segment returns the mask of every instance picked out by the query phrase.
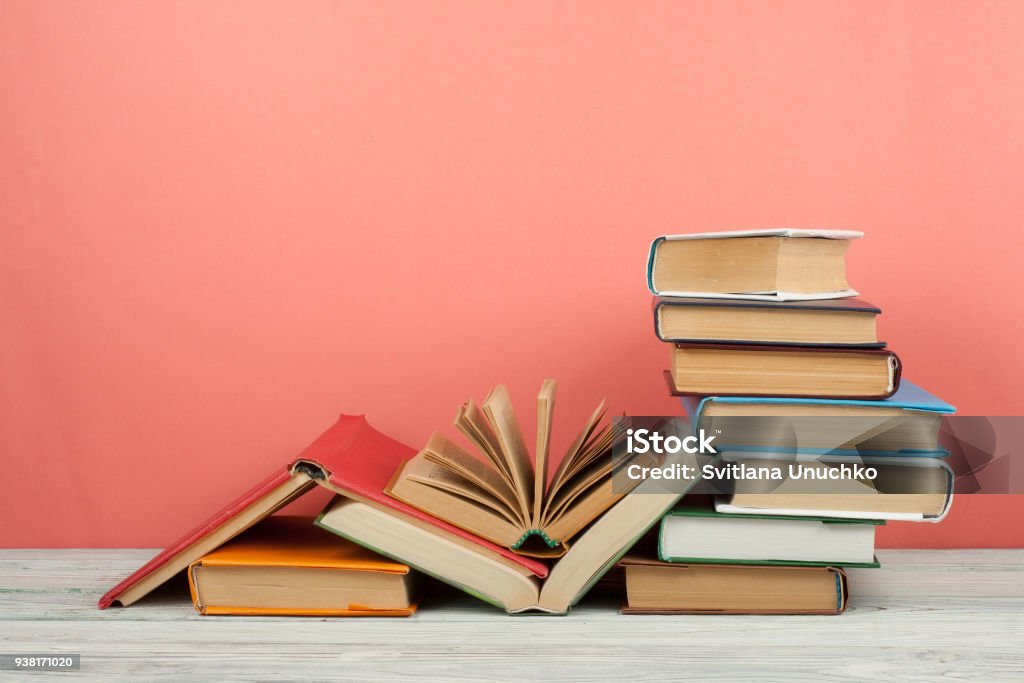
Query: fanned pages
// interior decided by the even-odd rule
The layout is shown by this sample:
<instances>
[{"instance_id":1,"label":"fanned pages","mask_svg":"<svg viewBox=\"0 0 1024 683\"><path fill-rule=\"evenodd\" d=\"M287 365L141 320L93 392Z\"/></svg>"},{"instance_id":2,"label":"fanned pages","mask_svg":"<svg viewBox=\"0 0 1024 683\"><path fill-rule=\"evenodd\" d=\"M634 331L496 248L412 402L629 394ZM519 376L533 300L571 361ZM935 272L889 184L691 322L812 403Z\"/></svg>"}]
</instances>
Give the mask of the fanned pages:
<instances>
[{"instance_id":1,"label":"fanned pages","mask_svg":"<svg viewBox=\"0 0 1024 683\"><path fill-rule=\"evenodd\" d=\"M537 398L537 435L535 459L533 514L532 528L540 528L543 511L543 503L548 475L549 451L555 399L557 387L557 382L552 379L546 379L543 384Z\"/></svg>"},{"instance_id":2,"label":"fanned pages","mask_svg":"<svg viewBox=\"0 0 1024 683\"><path fill-rule=\"evenodd\" d=\"M512 485L520 501L523 514L530 514L532 507L533 483L533 469L530 464L528 450L516 417L507 388L503 385L499 385L490 392L483 405L483 411L491 428L497 437L500 453L506 463L511 474Z\"/></svg>"},{"instance_id":3,"label":"fanned pages","mask_svg":"<svg viewBox=\"0 0 1024 683\"><path fill-rule=\"evenodd\" d=\"M480 454L474 456L437 432L415 458L402 464L386 489L387 494L434 516L519 553L541 557L559 557L568 549L568 541L625 494L611 487L613 431L610 425L603 424L606 411L604 400L590 415L549 479L550 446L557 382L551 378L545 381L537 397L536 451L532 462L506 386L494 387L480 409L473 401L467 401L458 411L454 424L472 443Z\"/></svg>"}]
</instances>

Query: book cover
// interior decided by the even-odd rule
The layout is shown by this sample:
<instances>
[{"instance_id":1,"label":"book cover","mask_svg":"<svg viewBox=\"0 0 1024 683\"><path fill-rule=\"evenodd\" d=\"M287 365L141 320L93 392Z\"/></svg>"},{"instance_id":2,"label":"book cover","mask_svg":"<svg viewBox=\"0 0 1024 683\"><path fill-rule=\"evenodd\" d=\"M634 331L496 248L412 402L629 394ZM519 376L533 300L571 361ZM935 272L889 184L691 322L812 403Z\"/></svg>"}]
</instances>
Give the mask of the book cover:
<instances>
[{"instance_id":1,"label":"book cover","mask_svg":"<svg viewBox=\"0 0 1024 683\"><path fill-rule=\"evenodd\" d=\"M902 364L898 356L892 350L876 348L845 348L841 349L822 346L813 346L734 344L695 343L676 343L675 348L714 351L737 351L745 353L804 353L841 354L871 356L888 356L888 389L877 395L871 396L845 396L837 394L830 396L821 396L817 397L825 400L846 399L853 399L870 401L886 399L898 391L901 382ZM795 398L804 399L805 395L797 394L748 392L722 393L716 393L717 397L739 396L755 398ZM707 395L698 392L679 391L670 371L665 371L665 377L669 384L670 394L674 396L685 396L689 395L702 396Z\"/></svg>"},{"instance_id":2,"label":"book cover","mask_svg":"<svg viewBox=\"0 0 1024 683\"><path fill-rule=\"evenodd\" d=\"M850 288L833 291L808 293L804 292L766 291L735 293L700 291L659 291L655 284L655 268L656 254L660 244L667 241L777 237L784 238L814 238L838 240L851 240L863 237L863 233L858 231L835 230L766 229L764 230L743 230L666 235L655 238L650 246L647 267L647 285L652 294L675 297L696 297L722 299L737 299L771 301L790 301L832 299L857 296L858 292Z\"/></svg>"},{"instance_id":3,"label":"book cover","mask_svg":"<svg viewBox=\"0 0 1024 683\"><path fill-rule=\"evenodd\" d=\"M293 460L281 467L178 539L100 598L97 605L103 610L115 602L128 606L185 568L190 564L317 485L343 495L371 502L396 514L415 519L444 533L468 541L520 565L541 579L547 575L548 568L544 563L519 555L385 495L384 490L392 473L402 461L413 457L417 451L373 429L363 415L343 415Z\"/></svg>"},{"instance_id":4,"label":"book cover","mask_svg":"<svg viewBox=\"0 0 1024 683\"><path fill-rule=\"evenodd\" d=\"M415 594L403 606L396 603L383 608L370 606L381 589L354 590L346 586L346 577L354 575L375 575L406 577L411 573L407 565L391 561L356 544L344 541L315 526L312 518L274 516L264 520L232 540L191 563L188 569L188 582L193 603L199 613L211 615L371 616L411 616L416 610ZM227 605L204 599L201 592L200 572L213 568L261 570L268 569L276 574L259 580L260 589L249 603ZM285 583L277 570L300 570L307 575L310 569L334 581L310 586L310 597L282 599L278 584ZM342 604L339 596L355 593L358 598ZM279 606L283 602L302 602L305 606Z\"/></svg>"},{"instance_id":5,"label":"book cover","mask_svg":"<svg viewBox=\"0 0 1024 683\"><path fill-rule=\"evenodd\" d=\"M665 543L668 520L672 517L685 517L735 519L736 516L719 512L712 506L687 506L676 508L663 517L659 527L657 550L658 557L661 561L688 564L724 564L778 566L807 566L816 567L837 566L861 568L878 568L881 566L876 556L871 562L849 562L759 559L755 560L728 558L703 558L669 555L665 549ZM835 518L812 516L751 514L742 516L746 519L760 519L768 521L783 520L834 525L862 525L881 526L886 524L886 520ZM765 531L770 535L770 529Z\"/></svg>"},{"instance_id":6,"label":"book cover","mask_svg":"<svg viewBox=\"0 0 1024 683\"><path fill-rule=\"evenodd\" d=\"M812 398L808 397L734 396L712 396L692 395L680 396L683 413L695 432L700 427L706 410L715 404L750 405L834 406L840 409L863 407L871 410L882 408L939 415L953 415L956 411L955 407L907 379L901 379L899 389L889 397L879 400ZM944 457L950 454L947 450L939 446L936 439L935 447L919 449L884 450L793 448L770 447L773 452L788 452L802 454L825 454L841 456L895 456ZM719 438L722 447L735 451L749 450L760 451L764 448L737 446Z\"/></svg>"},{"instance_id":7,"label":"book cover","mask_svg":"<svg viewBox=\"0 0 1024 683\"><path fill-rule=\"evenodd\" d=\"M664 309L677 308L717 308L758 310L762 311L791 310L795 311L848 312L874 316L881 314L881 309L863 300L856 298L828 299L795 301L774 301L719 299L700 297L679 297L653 296L652 301L652 314L656 336L664 342L707 343L735 345L785 346L839 348L884 348L887 344L883 341L864 343L776 341L729 338L712 339L681 336L669 336L663 331L661 323L661 313Z\"/></svg>"},{"instance_id":8,"label":"book cover","mask_svg":"<svg viewBox=\"0 0 1024 683\"><path fill-rule=\"evenodd\" d=\"M831 566L815 567L720 564L691 564L669 563L646 557L628 556L619 563L626 571L627 597L619 613L663 615L684 614L809 614L836 615L845 611L849 593L847 576L843 568Z\"/></svg>"}]
</instances>

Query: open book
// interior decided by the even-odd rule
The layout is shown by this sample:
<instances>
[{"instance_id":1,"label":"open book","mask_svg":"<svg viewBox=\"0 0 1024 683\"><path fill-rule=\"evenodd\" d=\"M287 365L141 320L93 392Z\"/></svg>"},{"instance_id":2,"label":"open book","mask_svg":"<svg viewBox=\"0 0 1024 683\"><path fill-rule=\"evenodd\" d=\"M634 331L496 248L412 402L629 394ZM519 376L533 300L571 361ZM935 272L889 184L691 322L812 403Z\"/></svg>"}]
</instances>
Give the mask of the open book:
<instances>
[{"instance_id":1,"label":"open book","mask_svg":"<svg viewBox=\"0 0 1024 683\"><path fill-rule=\"evenodd\" d=\"M564 614L665 514L676 504L683 494L669 491L657 481L647 479L585 529L564 556L554 562L545 580L502 556L459 538L439 534L438 530L413 518L393 514L380 506L341 496L336 497L319 516L316 523L320 526L394 560L408 565L511 613L530 611ZM683 453L668 456L668 460L695 467L695 456Z\"/></svg>"},{"instance_id":2,"label":"open book","mask_svg":"<svg viewBox=\"0 0 1024 683\"><path fill-rule=\"evenodd\" d=\"M418 510L384 494L383 489L397 466L415 456L415 450L377 431L362 416L344 415L297 456L276 467L268 477L233 500L191 530L114 587L99 600L101 610L115 603L129 606L197 561L306 493L320 486L372 507L379 512L429 530L439 544L450 543L473 549L496 565L511 567L522 574L542 579L548 575L548 567L540 561L519 555ZM225 490L234 486L234 478L226 478L223 483Z\"/></svg>"},{"instance_id":3,"label":"open book","mask_svg":"<svg viewBox=\"0 0 1024 683\"><path fill-rule=\"evenodd\" d=\"M545 563L510 551L384 494L385 484L401 463L414 457L415 450L375 430L362 416L344 415L295 458L214 514L118 584L100 599L99 607L132 604L200 558L310 490L322 486L339 494L317 520L318 525L405 565L409 565L513 613L533 609L557 613L565 613L631 546L677 502L683 494L666 491L659 481L645 480L579 535L571 550L551 567Z\"/></svg>"},{"instance_id":4,"label":"open book","mask_svg":"<svg viewBox=\"0 0 1024 683\"><path fill-rule=\"evenodd\" d=\"M505 385L494 388L480 406L471 400L459 408L454 424L472 443L481 456L474 456L440 433L435 433L422 451L398 469L385 491L389 495L467 531L528 556L555 557L565 554L570 539L628 492L611 490L613 430L609 424L602 425L606 410L603 400L589 417L549 477L549 451L557 382L550 378L544 382L537 398L537 428L535 456L531 457Z\"/></svg>"}]
</instances>

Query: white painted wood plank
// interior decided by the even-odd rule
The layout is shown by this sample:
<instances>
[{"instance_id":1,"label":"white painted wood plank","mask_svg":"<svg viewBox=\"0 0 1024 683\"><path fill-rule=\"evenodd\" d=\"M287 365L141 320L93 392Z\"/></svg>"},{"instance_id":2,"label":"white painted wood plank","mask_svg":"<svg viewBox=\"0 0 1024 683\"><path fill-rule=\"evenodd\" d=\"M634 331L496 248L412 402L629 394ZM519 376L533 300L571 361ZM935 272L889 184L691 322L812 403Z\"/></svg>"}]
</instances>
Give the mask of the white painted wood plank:
<instances>
[{"instance_id":1,"label":"white painted wood plank","mask_svg":"<svg viewBox=\"0 0 1024 683\"><path fill-rule=\"evenodd\" d=\"M181 592L168 591L129 608L94 609L99 595L154 554L145 550L0 550L0 652L83 653L81 673L32 674L35 678L108 680L120 676L145 680L304 680L330 678L338 680L521 680L624 681L695 676L710 680L734 680L747 674L757 680L922 680L1024 680L1024 551L879 551L883 569L851 571L851 609L844 615L832 617L769 617L713 616L646 617L617 615L615 595L589 598L569 617L512 617L461 594L444 592L427 601L412 619L350 619L199 617Z\"/></svg>"}]
</instances>

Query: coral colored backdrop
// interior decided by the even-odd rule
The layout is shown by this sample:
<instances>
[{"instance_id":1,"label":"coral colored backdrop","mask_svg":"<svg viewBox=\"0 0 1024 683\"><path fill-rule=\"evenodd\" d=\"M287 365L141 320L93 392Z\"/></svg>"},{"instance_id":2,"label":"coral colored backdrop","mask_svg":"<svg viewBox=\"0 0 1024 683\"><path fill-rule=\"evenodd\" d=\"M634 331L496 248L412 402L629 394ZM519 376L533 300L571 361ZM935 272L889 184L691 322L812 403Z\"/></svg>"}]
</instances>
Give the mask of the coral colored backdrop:
<instances>
[{"instance_id":1,"label":"coral colored backdrop","mask_svg":"<svg viewBox=\"0 0 1024 683\"><path fill-rule=\"evenodd\" d=\"M1024 249L1024 2L471 3L457 2L59 2L7 0L0 5L0 392L0 546L160 546L301 450L341 411L366 413L375 426L417 447L450 421L459 402L504 381L527 414L542 377L562 380L557 441L563 445L598 397L608 396L613 410L652 415L677 410L660 377L668 353L653 335L643 269L649 240L663 232L782 226L856 228L868 233L850 252L851 282L883 310L882 333L904 359L908 376L971 414L1022 414L1021 254ZM1015 497L964 498L942 525L889 525L881 539L888 546L1024 546L1024 502Z\"/></svg>"}]
</instances>

